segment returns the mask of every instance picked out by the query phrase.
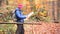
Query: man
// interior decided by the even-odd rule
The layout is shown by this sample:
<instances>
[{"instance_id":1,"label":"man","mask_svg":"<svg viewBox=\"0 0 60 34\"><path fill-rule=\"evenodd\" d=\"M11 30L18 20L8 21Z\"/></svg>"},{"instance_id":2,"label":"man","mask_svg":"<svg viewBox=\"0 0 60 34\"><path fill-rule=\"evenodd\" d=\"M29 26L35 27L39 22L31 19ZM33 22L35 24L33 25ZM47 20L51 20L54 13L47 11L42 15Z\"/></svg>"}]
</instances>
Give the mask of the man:
<instances>
[{"instance_id":1,"label":"man","mask_svg":"<svg viewBox=\"0 0 60 34\"><path fill-rule=\"evenodd\" d=\"M15 10L15 15L17 20L15 21L17 22L24 23L24 20L28 20L30 17L30 15L31 17L33 13L34 15L34 12L29 13L28 15L24 15L22 14L22 10L20 10L24 7L23 6L22 4L19 4L17 8ZM24 31L23 24L17 24L17 29L16 34L24 34Z\"/></svg>"},{"instance_id":2,"label":"man","mask_svg":"<svg viewBox=\"0 0 60 34\"><path fill-rule=\"evenodd\" d=\"M15 10L15 15L17 20L15 21L17 22L24 23L24 19L27 17L22 14L22 10L20 10L24 7L23 6L22 4L19 4L17 8ZM24 31L23 24L17 24L17 29L16 34L24 34Z\"/></svg>"}]
</instances>

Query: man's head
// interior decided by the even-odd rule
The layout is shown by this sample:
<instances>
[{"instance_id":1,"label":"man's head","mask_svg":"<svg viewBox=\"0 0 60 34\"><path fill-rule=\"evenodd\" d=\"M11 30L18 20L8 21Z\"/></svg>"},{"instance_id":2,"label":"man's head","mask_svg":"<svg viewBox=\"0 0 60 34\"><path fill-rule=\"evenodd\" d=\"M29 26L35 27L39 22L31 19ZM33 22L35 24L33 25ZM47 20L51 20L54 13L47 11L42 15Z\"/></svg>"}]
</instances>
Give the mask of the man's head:
<instances>
[{"instance_id":1,"label":"man's head","mask_svg":"<svg viewBox=\"0 0 60 34\"><path fill-rule=\"evenodd\" d=\"M23 4L19 4L18 7L20 9L22 9L23 8Z\"/></svg>"}]
</instances>

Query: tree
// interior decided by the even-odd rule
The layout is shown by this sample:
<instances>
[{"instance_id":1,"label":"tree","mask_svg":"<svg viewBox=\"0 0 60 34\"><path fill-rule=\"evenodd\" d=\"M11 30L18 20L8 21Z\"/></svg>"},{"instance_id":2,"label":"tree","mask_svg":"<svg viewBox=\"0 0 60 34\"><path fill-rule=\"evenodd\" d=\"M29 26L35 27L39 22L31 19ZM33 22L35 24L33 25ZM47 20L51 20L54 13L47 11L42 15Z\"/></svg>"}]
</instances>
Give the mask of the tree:
<instances>
[{"instance_id":1,"label":"tree","mask_svg":"<svg viewBox=\"0 0 60 34\"><path fill-rule=\"evenodd\" d=\"M4 0L0 0L0 7L2 3L3 1L4 3Z\"/></svg>"}]
</instances>

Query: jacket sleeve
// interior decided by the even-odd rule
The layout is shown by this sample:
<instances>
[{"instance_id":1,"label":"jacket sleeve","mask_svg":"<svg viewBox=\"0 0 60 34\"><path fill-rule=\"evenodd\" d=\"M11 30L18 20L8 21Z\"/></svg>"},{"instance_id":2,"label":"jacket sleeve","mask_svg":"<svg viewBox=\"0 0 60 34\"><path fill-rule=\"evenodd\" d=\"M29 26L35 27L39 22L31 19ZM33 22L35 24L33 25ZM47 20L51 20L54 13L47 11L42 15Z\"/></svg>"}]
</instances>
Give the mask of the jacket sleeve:
<instances>
[{"instance_id":1,"label":"jacket sleeve","mask_svg":"<svg viewBox=\"0 0 60 34\"><path fill-rule=\"evenodd\" d=\"M25 19L27 17L25 16L19 11L14 12L17 14L15 15L21 19Z\"/></svg>"}]
</instances>

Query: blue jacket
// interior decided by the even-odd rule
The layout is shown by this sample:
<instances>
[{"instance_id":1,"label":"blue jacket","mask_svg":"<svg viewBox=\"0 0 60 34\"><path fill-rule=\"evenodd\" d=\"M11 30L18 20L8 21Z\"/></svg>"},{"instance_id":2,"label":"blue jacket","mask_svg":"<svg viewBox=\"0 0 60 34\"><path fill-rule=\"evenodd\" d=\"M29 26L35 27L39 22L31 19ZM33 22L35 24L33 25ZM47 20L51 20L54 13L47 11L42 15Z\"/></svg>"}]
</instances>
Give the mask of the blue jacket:
<instances>
[{"instance_id":1,"label":"blue jacket","mask_svg":"<svg viewBox=\"0 0 60 34\"><path fill-rule=\"evenodd\" d=\"M15 13L15 17L16 15L17 22L24 22L24 19L27 17L23 15L21 10L18 8L16 8Z\"/></svg>"}]
</instances>

